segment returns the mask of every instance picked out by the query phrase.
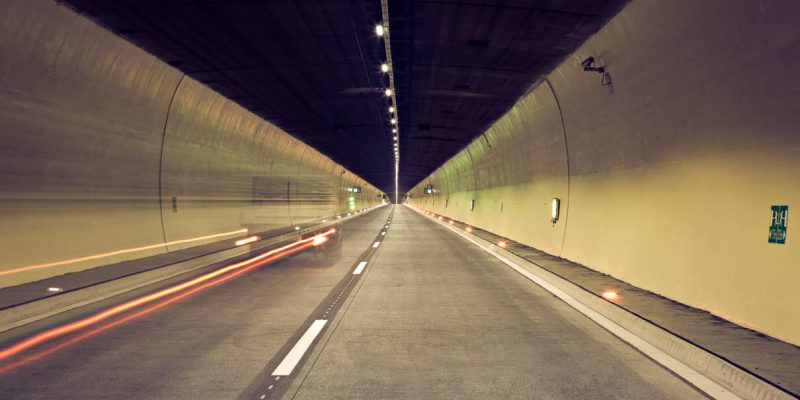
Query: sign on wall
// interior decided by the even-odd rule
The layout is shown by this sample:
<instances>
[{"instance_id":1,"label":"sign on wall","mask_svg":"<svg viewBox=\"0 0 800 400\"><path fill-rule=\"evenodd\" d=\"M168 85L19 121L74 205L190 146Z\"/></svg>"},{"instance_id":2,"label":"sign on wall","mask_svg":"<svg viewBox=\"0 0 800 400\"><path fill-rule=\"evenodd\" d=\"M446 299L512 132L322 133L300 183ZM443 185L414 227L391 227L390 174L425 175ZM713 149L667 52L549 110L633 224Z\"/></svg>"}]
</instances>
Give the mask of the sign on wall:
<instances>
[{"instance_id":1,"label":"sign on wall","mask_svg":"<svg viewBox=\"0 0 800 400\"><path fill-rule=\"evenodd\" d=\"M788 207L787 205L773 205L771 208L772 212L768 243L785 244L787 229Z\"/></svg>"}]
</instances>

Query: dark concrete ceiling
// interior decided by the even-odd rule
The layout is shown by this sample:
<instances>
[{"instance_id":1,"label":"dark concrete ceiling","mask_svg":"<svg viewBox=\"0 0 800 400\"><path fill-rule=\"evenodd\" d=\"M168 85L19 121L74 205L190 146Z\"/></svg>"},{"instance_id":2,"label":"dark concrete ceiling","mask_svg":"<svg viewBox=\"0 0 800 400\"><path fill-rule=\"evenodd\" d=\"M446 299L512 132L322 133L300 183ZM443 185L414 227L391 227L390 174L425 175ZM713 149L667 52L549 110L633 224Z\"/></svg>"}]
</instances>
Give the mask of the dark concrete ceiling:
<instances>
[{"instance_id":1,"label":"dark concrete ceiling","mask_svg":"<svg viewBox=\"0 0 800 400\"><path fill-rule=\"evenodd\" d=\"M380 0L67 0L74 8L321 151L386 192L393 193L393 164L387 99L381 94L389 79L378 68L385 58L382 40L374 34L374 26L381 21ZM411 188L499 118L534 83L583 43L625 4L628 0L473 0L407 1L389 0L392 53L399 114L401 148L400 191Z\"/></svg>"}]
</instances>

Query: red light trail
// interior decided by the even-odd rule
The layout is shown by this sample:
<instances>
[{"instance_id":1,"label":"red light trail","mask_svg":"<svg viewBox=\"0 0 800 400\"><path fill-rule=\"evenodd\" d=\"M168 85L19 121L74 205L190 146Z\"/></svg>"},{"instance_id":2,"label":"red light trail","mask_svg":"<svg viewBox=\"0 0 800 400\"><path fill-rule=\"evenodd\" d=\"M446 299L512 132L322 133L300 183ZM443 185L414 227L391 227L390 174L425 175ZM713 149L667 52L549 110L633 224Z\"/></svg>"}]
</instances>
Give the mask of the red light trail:
<instances>
[{"instance_id":1,"label":"red light trail","mask_svg":"<svg viewBox=\"0 0 800 400\"><path fill-rule=\"evenodd\" d=\"M124 312L145 304L158 300L186 289L190 290L168 300L131 315L100 329L106 329L128 320L141 316L203 289L219 284L252 269L293 253L324 243L327 240L319 240L335 233L333 228L326 232L273 249L257 256L241 262L235 263L182 283L118 305L96 314L65 325L47 330L0 351L0 361L10 358L38 345L79 330L96 324ZM57 346L38 357L40 358L62 347ZM232 271L236 271L215 281L211 280ZM90 332L74 339L79 339L86 335L90 336L99 332ZM15 365L15 363L0 369L0 373Z\"/></svg>"}]
</instances>

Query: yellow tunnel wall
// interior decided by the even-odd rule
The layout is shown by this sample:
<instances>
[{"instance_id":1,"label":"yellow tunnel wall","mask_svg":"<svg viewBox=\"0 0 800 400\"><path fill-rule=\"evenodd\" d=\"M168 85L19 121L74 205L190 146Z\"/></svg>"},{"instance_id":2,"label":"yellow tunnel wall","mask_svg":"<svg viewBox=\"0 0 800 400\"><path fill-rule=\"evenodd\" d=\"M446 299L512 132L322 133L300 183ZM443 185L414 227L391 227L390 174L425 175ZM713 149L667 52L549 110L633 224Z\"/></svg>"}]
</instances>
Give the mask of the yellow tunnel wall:
<instances>
[{"instance_id":1,"label":"yellow tunnel wall","mask_svg":"<svg viewBox=\"0 0 800 400\"><path fill-rule=\"evenodd\" d=\"M562 257L780 339L800 345L800 290L800 225L792 222L800 204L800 73L800 28L794 16L800 15L800 1L677 1L633 0L601 30L531 90L483 134L412 189L409 203L474 225ZM789 218L785 245L768 243L772 205L789 205ZM593 55L612 77L613 95L601 83L601 74L583 71L580 62ZM561 217L556 224L550 222L551 199L561 198ZM431 183L435 194L425 196L423 188Z\"/></svg>"},{"instance_id":2,"label":"yellow tunnel wall","mask_svg":"<svg viewBox=\"0 0 800 400\"><path fill-rule=\"evenodd\" d=\"M0 255L0 288L116 262L244 235L240 233L170 245L166 243L246 229L257 232L311 222L349 210L348 197L355 196L357 209L381 203L380 191L333 161L240 106L82 16L50 0L13 0L0 3L0 170ZM11 274L1 274L18 268L149 246L149 249ZM362 186L362 193L348 193L348 186Z\"/></svg>"}]
</instances>

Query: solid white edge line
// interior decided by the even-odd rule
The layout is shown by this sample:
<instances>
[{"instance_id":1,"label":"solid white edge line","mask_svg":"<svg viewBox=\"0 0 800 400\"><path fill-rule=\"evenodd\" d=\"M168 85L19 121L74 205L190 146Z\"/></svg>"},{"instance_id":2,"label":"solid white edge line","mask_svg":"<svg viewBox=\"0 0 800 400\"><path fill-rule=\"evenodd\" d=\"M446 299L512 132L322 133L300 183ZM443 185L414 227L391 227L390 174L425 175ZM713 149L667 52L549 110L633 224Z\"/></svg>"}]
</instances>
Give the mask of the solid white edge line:
<instances>
[{"instance_id":1,"label":"solid white edge line","mask_svg":"<svg viewBox=\"0 0 800 400\"><path fill-rule=\"evenodd\" d=\"M326 324L328 320L315 320L290 351L272 373L273 376L286 376L290 375L305 353Z\"/></svg>"},{"instance_id":2,"label":"solid white edge line","mask_svg":"<svg viewBox=\"0 0 800 400\"><path fill-rule=\"evenodd\" d=\"M367 264L367 262L365 261L363 261L359 263L353 273L353 275L358 275L362 273Z\"/></svg>"},{"instance_id":3,"label":"solid white edge line","mask_svg":"<svg viewBox=\"0 0 800 400\"><path fill-rule=\"evenodd\" d=\"M557 297L579 312L586 316L602 327L640 351L666 368L672 371L702 391L715 399L726 400L741 400L743 399L715 382L661 350L652 345L626 329L580 302L576 299L543 279L537 276L481 244L447 224L434 220L434 222L438 222L442 225L496 258L519 273Z\"/></svg>"},{"instance_id":4,"label":"solid white edge line","mask_svg":"<svg viewBox=\"0 0 800 400\"><path fill-rule=\"evenodd\" d=\"M374 243L372 247L375 248L379 247L380 243L379 241L378 241Z\"/></svg>"}]
</instances>

